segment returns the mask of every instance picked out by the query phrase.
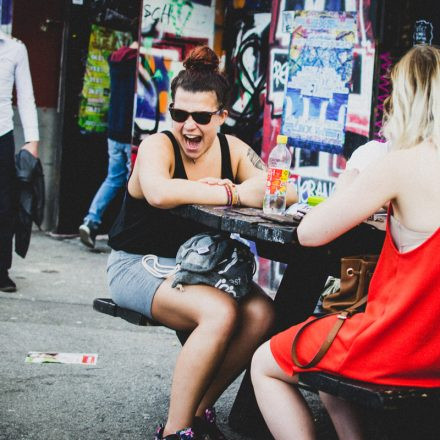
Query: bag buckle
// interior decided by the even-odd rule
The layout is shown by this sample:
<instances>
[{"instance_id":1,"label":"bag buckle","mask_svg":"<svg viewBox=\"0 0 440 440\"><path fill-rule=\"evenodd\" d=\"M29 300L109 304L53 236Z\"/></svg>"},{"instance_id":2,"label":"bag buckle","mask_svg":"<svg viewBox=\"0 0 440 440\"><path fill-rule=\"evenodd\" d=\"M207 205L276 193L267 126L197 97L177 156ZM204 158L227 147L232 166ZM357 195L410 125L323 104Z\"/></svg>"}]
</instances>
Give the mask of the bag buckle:
<instances>
[{"instance_id":1,"label":"bag buckle","mask_svg":"<svg viewBox=\"0 0 440 440\"><path fill-rule=\"evenodd\" d=\"M337 317L339 319L346 320L348 317L348 315L346 314L338 314Z\"/></svg>"}]
</instances>

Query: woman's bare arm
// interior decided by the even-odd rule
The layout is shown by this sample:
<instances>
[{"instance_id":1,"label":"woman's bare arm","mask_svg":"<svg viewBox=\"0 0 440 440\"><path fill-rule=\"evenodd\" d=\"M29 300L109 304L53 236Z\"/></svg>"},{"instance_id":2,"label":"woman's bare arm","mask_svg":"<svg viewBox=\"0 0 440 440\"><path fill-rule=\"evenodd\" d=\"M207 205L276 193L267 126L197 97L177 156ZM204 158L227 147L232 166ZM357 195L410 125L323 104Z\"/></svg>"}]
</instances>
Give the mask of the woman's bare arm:
<instances>
[{"instance_id":1,"label":"woman's bare arm","mask_svg":"<svg viewBox=\"0 0 440 440\"><path fill-rule=\"evenodd\" d=\"M134 171L132 177L135 181L129 183L129 191L134 196L145 197L148 202L153 206L164 209L167 209L184 204L209 204L219 205L227 203L227 194L225 188L221 186L208 185L200 182L181 179L172 178L171 174L171 170L174 154L172 146L168 138L164 135L159 133L151 136L144 140L139 148ZM137 194L139 190L142 194Z\"/></svg>"},{"instance_id":2,"label":"woman's bare arm","mask_svg":"<svg viewBox=\"0 0 440 440\"><path fill-rule=\"evenodd\" d=\"M398 193L399 183L399 161L396 157L396 153L391 153L383 158L373 163L352 180L349 185L343 185L326 200L311 210L304 218L298 228L298 238L300 243L305 246L318 246L326 244L360 223L384 205L387 201L395 199Z\"/></svg>"}]
</instances>

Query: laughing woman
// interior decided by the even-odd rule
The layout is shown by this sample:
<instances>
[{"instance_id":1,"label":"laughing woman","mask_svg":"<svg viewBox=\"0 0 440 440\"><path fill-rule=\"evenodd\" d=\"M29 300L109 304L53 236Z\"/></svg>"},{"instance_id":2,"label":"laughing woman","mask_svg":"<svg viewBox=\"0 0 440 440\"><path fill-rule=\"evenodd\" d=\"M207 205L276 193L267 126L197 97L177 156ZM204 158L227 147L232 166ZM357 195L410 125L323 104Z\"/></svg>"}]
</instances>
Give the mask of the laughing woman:
<instances>
[{"instance_id":1,"label":"laughing woman","mask_svg":"<svg viewBox=\"0 0 440 440\"><path fill-rule=\"evenodd\" d=\"M172 279L155 278L144 269L141 262L143 254L153 254L158 256L160 264L174 265L178 247L192 236L205 230L203 226L177 218L169 213L168 209L185 204L203 204L222 205L236 203L250 207L261 207L263 198L266 174L264 164L251 148L237 138L218 134L218 130L227 117L227 99L229 85L218 69L219 59L209 47L198 47L191 52L183 64L185 68L173 80L171 86L172 103L169 109L173 123L172 129L149 137L141 143L133 172L129 180L121 212L110 233L109 243L113 250L108 261L109 284L113 299L119 305L139 312L172 329L192 331L178 357L174 372L168 417L165 425L158 426L155 439L224 438L215 425L213 406L218 397L246 366L256 348L268 334L274 317L271 302L255 284L250 294L239 302L214 287L202 285L186 286L183 293L171 287ZM295 202L296 195L290 194L289 203Z\"/></svg>"}]
</instances>

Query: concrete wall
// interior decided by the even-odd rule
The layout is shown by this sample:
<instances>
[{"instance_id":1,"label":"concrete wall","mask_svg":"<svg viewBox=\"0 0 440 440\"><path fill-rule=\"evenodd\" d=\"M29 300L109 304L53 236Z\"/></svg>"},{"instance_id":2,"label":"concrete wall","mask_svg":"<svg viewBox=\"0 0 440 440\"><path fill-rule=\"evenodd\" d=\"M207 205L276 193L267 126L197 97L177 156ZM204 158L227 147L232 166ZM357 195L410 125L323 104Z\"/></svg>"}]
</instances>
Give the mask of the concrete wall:
<instances>
[{"instance_id":1,"label":"concrete wall","mask_svg":"<svg viewBox=\"0 0 440 440\"><path fill-rule=\"evenodd\" d=\"M61 153L61 120L60 115L55 108L38 108L38 116L40 136L39 155L42 164L45 177L45 185L46 193L44 221L42 226L43 230L50 231L55 229L58 219L59 176L59 156ZM24 138L18 111L14 107L14 134L16 149L17 152L24 143Z\"/></svg>"}]
</instances>

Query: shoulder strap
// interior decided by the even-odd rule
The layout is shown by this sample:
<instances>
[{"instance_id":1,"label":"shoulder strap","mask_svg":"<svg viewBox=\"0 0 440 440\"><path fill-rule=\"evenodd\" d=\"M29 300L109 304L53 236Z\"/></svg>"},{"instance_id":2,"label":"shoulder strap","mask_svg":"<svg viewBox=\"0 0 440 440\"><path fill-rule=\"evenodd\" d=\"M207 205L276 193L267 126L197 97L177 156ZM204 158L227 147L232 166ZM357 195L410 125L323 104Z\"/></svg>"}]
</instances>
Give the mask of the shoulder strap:
<instances>
[{"instance_id":1,"label":"shoulder strap","mask_svg":"<svg viewBox=\"0 0 440 440\"><path fill-rule=\"evenodd\" d=\"M175 167L174 171L173 178L180 178L187 179L187 176L184 168L180 150L179 145L175 137L172 133L171 131L166 130L162 132L164 134L169 138L172 143L174 151L175 163Z\"/></svg>"},{"instance_id":2,"label":"shoulder strap","mask_svg":"<svg viewBox=\"0 0 440 440\"><path fill-rule=\"evenodd\" d=\"M346 319L359 311L358 308L366 304L368 298L366 295L350 307L339 312L335 312L318 317L316 319L306 322L298 331L293 341L291 351L292 358L296 366L303 369L312 368L322 359L329 349ZM297 349L298 339L305 329L319 320L331 315L337 315L337 319L327 335L324 341L317 352L312 359L312 360L305 364L302 364L299 360L296 353Z\"/></svg>"},{"instance_id":3,"label":"shoulder strap","mask_svg":"<svg viewBox=\"0 0 440 440\"><path fill-rule=\"evenodd\" d=\"M229 144L226 137L223 133L218 133L218 137L220 142L222 159L221 177L223 179L227 178L234 182L234 178L232 170L230 153Z\"/></svg>"}]
</instances>

